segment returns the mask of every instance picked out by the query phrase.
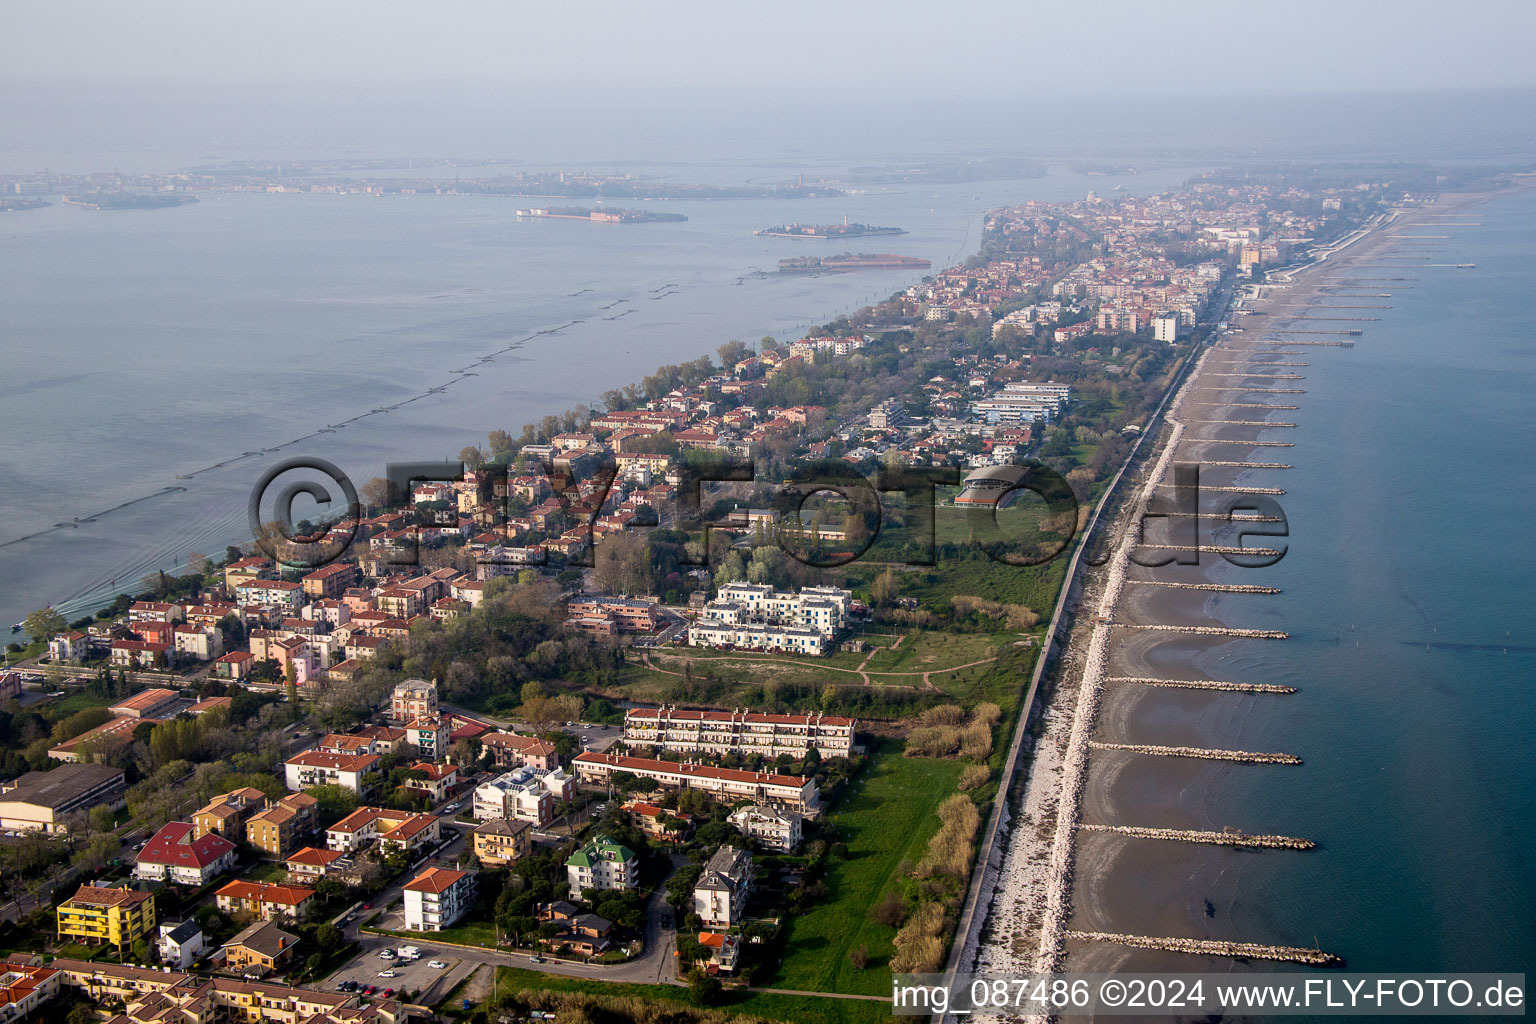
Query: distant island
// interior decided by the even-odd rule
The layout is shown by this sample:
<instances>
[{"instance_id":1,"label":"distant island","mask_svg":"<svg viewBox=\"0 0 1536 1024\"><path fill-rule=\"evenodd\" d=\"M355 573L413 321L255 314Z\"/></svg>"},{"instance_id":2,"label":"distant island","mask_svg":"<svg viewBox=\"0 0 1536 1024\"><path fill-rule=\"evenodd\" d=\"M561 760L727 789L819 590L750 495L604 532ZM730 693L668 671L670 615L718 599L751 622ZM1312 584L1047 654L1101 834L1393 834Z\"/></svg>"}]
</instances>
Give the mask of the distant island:
<instances>
[{"instance_id":1,"label":"distant island","mask_svg":"<svg viewBox=\"0 0 1536 1024\"><path fill-rule=\"evenodd\" d=\"M518 218L574 219L602 223L630 223L685 222L688 217L676 213L614 208L595 210L582 207L520 209L516 211Z\"/></svg>"},{"instance_id":2,"label":"distant island","mask_svg":"<svg viewBox=\"0 0 1536 1024\"><path fill-rule=\"evenodd\" d=\"M907 233L903 228L876 226L857 223L850 223L845 220L842 224L822 225L804 225L796 223L771 227L753 232L758 236L803 238L804 237L829 239L876 235L899 235Z\"/></svg>"},{"instance_id":3,"label":"distant island","mask_svg":"<svg viewBox=\"0 0 1536 1024\"><path fill-rule=\"evenodd\" d=\"M678 182L659 177L570 171L514 171L473 178L441 173L444 167L500 167L513 163L505 160L348 159L285 161L262 160L210 163L179 171L131 174L118 172L0 174L0 195L73 195L82 204L102 208L155 208L160 205L99 203L98 194L143 196L241 192L367 195L475 195L529 198L536 201L629 202L675 199L793 199L840 197L848 194L833 183L803 181L733 185ZM369 176L368 171L418 169L424 172Z\"/></svg>"},{"instance_id":4,"label":"distant island","mask_svg":"<svg viewBox=\"0 0 1536 1024\"><path fill-rule=\"evenodd\" d=\"M80 206L100 210L144 210L170 208L198 202L197 197L183 193L114 193L94 192L64 197L63 202L68 205Z\"/></svg>"},{"instance_id":5,"label":"distant island","mask_svg":"<svg viewBox=\"0 0 1536 1024\"><path fill-rule=\"evenodd\" d=\"M931 263L928 259L891 254L859 254L845 253L838 256L821 257L816 256L781 259L778 266L779 273L837 273L868 269L919 269L931 267Z\"/></svg>"},{"instance_id":6,"label":"distant island","mask_svg":"<svg viewBox=\"0 0 1536 1024\"><path fill-rule=\"evenodd\" d=\"M956 161L937 161L903 165L871 165L851 167L846 175L831 180L838 184L959 184L998 180L1012 180L1040 177L1046 173L1046 163L1032 159L1009 157L993 157L983 159Z\"/></svg>"}]
</instances>

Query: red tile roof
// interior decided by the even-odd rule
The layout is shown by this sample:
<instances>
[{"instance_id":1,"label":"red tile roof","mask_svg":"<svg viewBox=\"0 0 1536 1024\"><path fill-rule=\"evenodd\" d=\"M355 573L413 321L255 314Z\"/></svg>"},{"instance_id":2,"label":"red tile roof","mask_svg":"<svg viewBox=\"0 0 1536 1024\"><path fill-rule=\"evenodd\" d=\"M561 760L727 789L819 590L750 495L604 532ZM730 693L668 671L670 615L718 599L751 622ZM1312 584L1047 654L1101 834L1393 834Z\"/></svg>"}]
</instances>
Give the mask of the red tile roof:
<instances>
[{"instance_id":1,"label":"red tile roof","mask_svg":"<svg viewBox=\"0 0 1536 1024\"><path fill-rule=\"evenodd\" d=\"M466 876L466 872L431 867L403 886L403 890L433 893L440 893L446 890Z\"/></svg>"},{"instance_id":2,"label":"red tile roof","mask_svg":"<svg viewBox=\"0 0 1536 1024\"><path fill-rule=\"evenodd\" d=\"M225 885L217 891L216 897L271 903L296 907L314 896L314 890L308 888L271 883L236 880Z\"/></svg>"},{"instance_id":3,"label":"red tile roof","mask_svg":"<svg viewBox=\"0 0 1536 1024\"><path fill-rule=\"evenodd\" d=\"M208 833L197 839L192 838L195 830L193 823L172 821L166 824L152 837L137 857L137 862L162 864L172 867L193 867L204 869L235 850L234 844L215 833Z\"/></svg>"}]
</instances>

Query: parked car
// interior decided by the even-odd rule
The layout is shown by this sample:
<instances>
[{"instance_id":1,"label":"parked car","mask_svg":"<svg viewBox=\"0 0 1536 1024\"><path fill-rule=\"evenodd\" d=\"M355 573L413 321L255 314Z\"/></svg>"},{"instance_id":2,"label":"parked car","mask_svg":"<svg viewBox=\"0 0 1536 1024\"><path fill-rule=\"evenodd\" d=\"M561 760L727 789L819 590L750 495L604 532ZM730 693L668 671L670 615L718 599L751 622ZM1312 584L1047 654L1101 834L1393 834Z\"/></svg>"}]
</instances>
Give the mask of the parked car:
<instances>
[{"instance_id":1,"label":"parked car","mask_svg":"<svg viewBox=\"0 0 1536 1024\"><path fill-rule=\"evenodd\" d=\"M391 987L384 990L383 994L385 998L391 998L394 994L395 990Z\"/></svg>"},{"instance_id":2,"label":"parked car","mask_svg":"<svg viewBox=\"0 0 1536 1024\"><path fill-rule=\"evenodd\" d=\"M378 972L377 977L388 979L396 977L396 972L392 969L386 969L386 970Z\"/></svg>"},{"instance_id":3,"label":"parked car","mask_svg":"<svg viewBox=\"0 0 1536 1024\"><path fill-rule=\"evenodd\" d=\"M448 966L446 962L439 960L433 960L428 962L428 967L435 970L442 970L447 968Z\"/></svg>"}]
</instances>

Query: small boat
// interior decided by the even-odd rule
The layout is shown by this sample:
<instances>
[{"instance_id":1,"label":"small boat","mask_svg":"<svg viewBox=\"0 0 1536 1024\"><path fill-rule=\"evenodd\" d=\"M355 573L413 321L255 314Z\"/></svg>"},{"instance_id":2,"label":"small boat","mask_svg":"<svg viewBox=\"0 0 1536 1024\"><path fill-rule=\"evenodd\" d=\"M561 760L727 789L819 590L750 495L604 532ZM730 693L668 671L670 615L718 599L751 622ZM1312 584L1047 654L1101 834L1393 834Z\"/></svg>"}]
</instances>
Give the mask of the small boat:
<instances>
[{"instance_id":1,"label":"small boat","mask_svg":"<svg viewBox=\"0 0 1536 1024\"><path fill-rule=\"evenodd\" d=\"M21 631L24 627L24 622L17 622L12 625L11 630L13 634Z\"/></svg>"}]
</instances>

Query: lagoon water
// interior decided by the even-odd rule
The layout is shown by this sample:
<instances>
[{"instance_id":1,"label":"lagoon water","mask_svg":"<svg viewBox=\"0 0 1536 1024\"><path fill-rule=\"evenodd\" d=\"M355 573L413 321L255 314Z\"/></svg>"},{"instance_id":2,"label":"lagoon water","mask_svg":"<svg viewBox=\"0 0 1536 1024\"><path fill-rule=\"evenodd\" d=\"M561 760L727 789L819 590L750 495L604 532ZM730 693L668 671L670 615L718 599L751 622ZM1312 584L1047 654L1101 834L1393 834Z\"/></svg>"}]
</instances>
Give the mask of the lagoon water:
<instances>
[{"instance_id":1,"label":"lagoon water","mask_svg":"<svg viewBox=\"0 0 1536 1024\"><path fill-rule=\"evenodd\" d=\"M877 190L832 201L683 201L648 204L688 215L687 223L612 225L515 218L515 208L535 201L497 197L220 194L186 207L151 211L96 211L60 205L4 215L0 238L0 471L6 507L0 526L0 621L13 622L49 602L76 617L152 571L250 539L243 504L260 473L284 456L329 458L360 485L389 462L450 458L495 428L512 430L639 379L659 366L710 354L725 340L785 336L886 296L922 277L923 271L876 271L826 276L761 274L786 256L890 250L951 266L975 250L986 208L1029 199L1062 200L1121 185L1147 193L1179 183L1191 169L1167 166L1125 178L1077 175L1061 167L1035 180ZM904 227L910 234L835 242L754 237L753 230L788 221L824 222L851 220ZM785 177L784 167L737 165L734 181ZM679 181L728 176L714 168L673 170ZM444 385L447 389L390 412L366 415ZM247 453L258 453L187 480L177 478ZM98 513L152 494L157 497L84 523ZM312 433L352 419L334 433Z\"/></svg>"}]
</instances>

